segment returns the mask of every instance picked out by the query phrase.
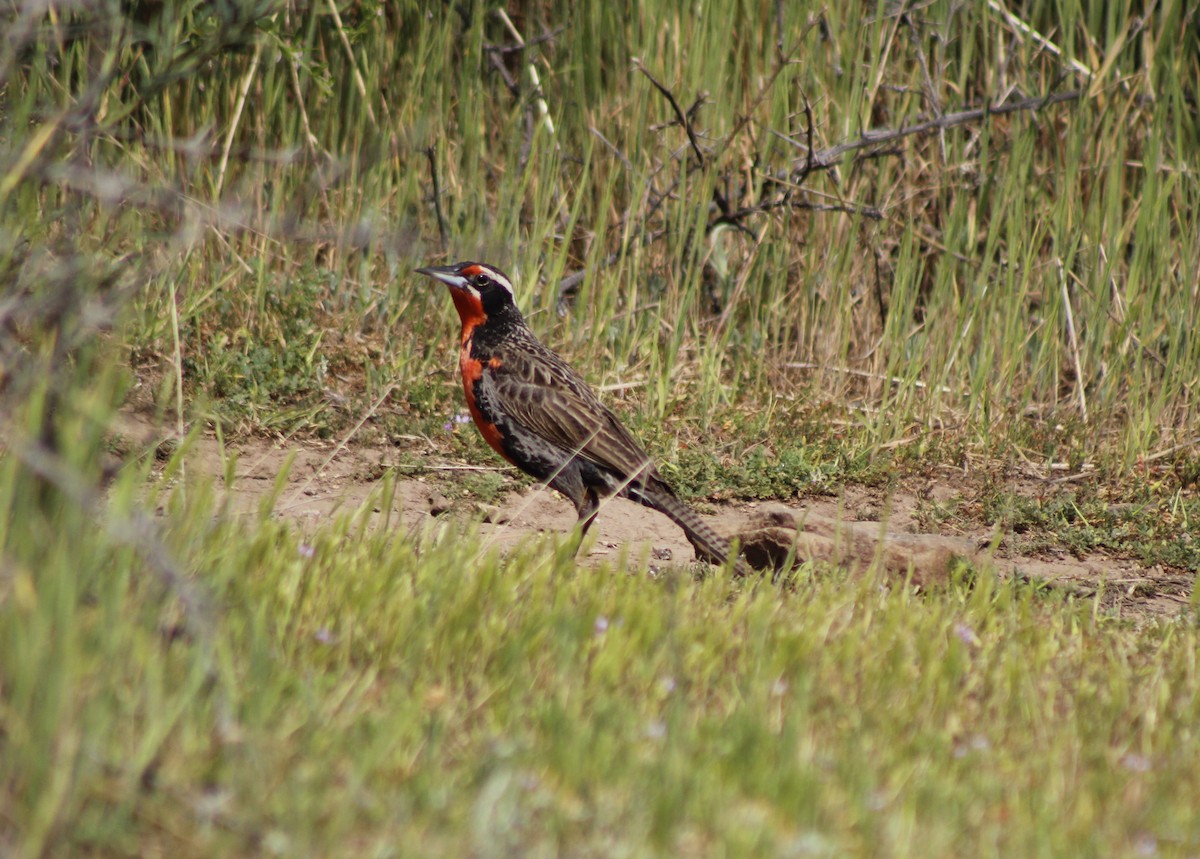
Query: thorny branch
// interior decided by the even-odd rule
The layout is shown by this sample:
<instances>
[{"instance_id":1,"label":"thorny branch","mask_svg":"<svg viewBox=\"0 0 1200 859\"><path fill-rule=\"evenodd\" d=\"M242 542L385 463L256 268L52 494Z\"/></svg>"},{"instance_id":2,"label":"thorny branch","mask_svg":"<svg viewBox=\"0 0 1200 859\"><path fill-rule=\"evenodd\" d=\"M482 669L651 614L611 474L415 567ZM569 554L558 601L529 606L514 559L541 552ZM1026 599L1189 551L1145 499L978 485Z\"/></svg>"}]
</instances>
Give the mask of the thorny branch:
<instances>
[{"instance_id":1,"label":"thorny branch","mask_svg":"<svg viewBox=\"0 0 1200 859\"><path fill-rule=\"evenodd\" d=\"M904 150L894 144L907 137L935 132L997 116L1026 111L1037 111L1049 106L1080 99L1087 89L1076 89L947 113L894 129L870 129L857 138L818 151L815 144L815 120L811 102L804 96L805 142L771 128L768 132L804 153L789 169L764 173L763 198L735 209L717 187L713 190L713 202L717 210L707 224L707 233L721 225L729 225L755 235L744 223L754 216L781 210L825 211L859 215L872 220L881 220L884 214L875 206L851 203L819 203L795 199L795 194L814 171L836 168L852 151L869 150L863 157L876 158L900 154ZM635 60L635 66L667 100L678 124L683 127L696 160L695 169L705 169L713 163L702 151L694 125L696 106L685 112L673 92L653 76L640 61ZM681 177L677 177L669 190L660 194L652 187L650 205L638 215L629 210L617 227L624 232L631 218L638 222L628 234L640 236L643 244L650 244L666 234L666 230L646 230L647 225L678 185ZM586 276L583 269L567 273L559 282L558 295L560 301L577 291ZM634 169L625 155L596 130L591 129L629 170ZM606 265L620 259L620 253L609 254ZM730 148L727 140L718 151L722 155ZM734 133L740 132L748 123L740 122ZM771 86L777 76L772 76L766 86Z\"/></svg>"},{"instance_id":2,"label":"thorny branch","mask_svg":"<svg viewBox=\"0 0 1200 859\"><path fill-rule=\"evenodd\" d=\"M706 160L697 138L691 122L680 106L673 93L650 73L638 58L633 58L633 67L641 72L662 95L667 99L675 114L677 122L685 131L692 149L696 157L698 165L702 170L706 165Z\"/></svg>"},{"instance_id":3,"label":"thorny branch","mask_svg":"<svg viewBox=\"0 0 1200 859\"><path fill-rule=\"evenodd\" d=\"M504 45L485 44L483 47L486 52L502 55L521 53L529 48L545 43L553 42L555 38L566 30L565 26L545 32L541 35L527 40Z\"/></svg>"},{"instance_id":4,"label":"thorny branch","mask_svg":"<svg viewBox=\"0 0 1200 859\"><path fill-rule=\"evenodd\" d=\"M432 198L438 225L440 244L444 251L447 245L447 230L441 206L441 192L436 160L436 146L430 145L426 150L426 155L429 163L432 187Z\"/></svg>"},{"instance_id":5,"label":"thorny branch","mask_svg":"<svg viewBox=\"0 0 1200 859\"><path fill-rule=\"evenodd\" d=\"M771 134L806 152L808 169L826 170L838 165L847 153L896 141L906 137L962 125L988 117L1024 111L1036 111L1048 106L1078 99L1083 96L1084 90L1072 90L1038 97L1033 97L946 114L897 129L871 129L863 132L860 137L816 152L812 150L811 138L807 146L794 138L772 129Z\"/></svg>"}]
</instances>

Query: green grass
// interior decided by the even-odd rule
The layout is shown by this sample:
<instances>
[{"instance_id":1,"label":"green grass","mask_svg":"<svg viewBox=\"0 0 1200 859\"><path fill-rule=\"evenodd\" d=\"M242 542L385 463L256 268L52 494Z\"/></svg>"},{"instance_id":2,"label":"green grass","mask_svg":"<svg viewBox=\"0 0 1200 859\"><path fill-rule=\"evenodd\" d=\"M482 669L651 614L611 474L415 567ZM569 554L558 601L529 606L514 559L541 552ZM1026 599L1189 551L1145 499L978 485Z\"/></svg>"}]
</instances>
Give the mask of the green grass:
<instances>
[{"instance_id":1,"label":"green grass","mask_svg":"<svg viewBox=\"0 0 1200 859\"><path fill-rule=\"evenodd\" d=\"M514 855L1188 856L1200 851L1196 597L1177 617L1122 616L1093 600L995 580L986 568L927 594L836 569L803 567L783 584L645 571L627 558L605 569L578 568L551 538L499 557L453 515L424 532L366 526L372 505L304 533L270 517L234 518L187 457L189 433L361 439L390 444L406 469L428 466L428 452L477 463L492 455L458 416L455 316L445 295L410 272L427 261L483 257L514 272L531 326L600 386L687 497L785 499L962 473L963 496L919 512L929 522L1003 524L1007 539L1046 552L1099 552L1195 574L1200 384L1198 22L1188 3L1160 3L1149 16L1115 3L1030 1L1013 11L1062 55L984 4L846 7L808 3L531 5L507 10L527 49L489 53L514 39L495 4L146 3L16 7L0 12L0 468L0 853L13 856ZM817 150L975 106L1075 89L1080 97L888 142L801 177L810 105ZM115 436L113 414L129 401L157 412L180 436L155 450ZM701 158L638 61L692 113ZM495 497L507 479L488 474L461 485L477 500ZM718 197L734 210L790 201L722 225ZM1033 475L1071 478L1066 488L1013 486ZM540 121L529 70L535 68L552 128ZM560 278L582 269L588 276L560 303Z\"/></svg>"},{"instance_id":2,"label":"green grass","mask_svg":"<svg viewBox=\"0 0 1200 859\"><path fill-rule=\"evenodd\" d=\"M996 14L937 4L901 18L889 13L845 15L784 3L785 63L778 60L772 3L683 14L666 6L626 18L614 12L529 9L519 24L527 38L562 30L524 54L504 54L507 73L521 83L535 65L555 131L526 123L528 101L510 96L485 49L512 39L484 5L463 16L360 3L334 19L326 6L230 27L201 4L147 9L129 34L111 33L85 12L66 23L96 36L71 41L47 21L28 43L58 60L21 66L9 92L8 128L70 108L99 74L91 51L130 73L102 90L107 107L88 138L64 129L31 147L30 180L75 152L110 170L121 197L149 196L153 204L115 209L79 175L68 190L19 181L11 192L10 248L64 238L64 224L81 220L85 253L109 260L130 251L146 262L127 336L161 373L178 377L205 417L235 429L327 434L352 425L392 383L401 392L448 365L452 312L443 294L412 276L411 267L437 257L486 257L515 271L534 327L600 383L637 381L637 411L655 421L684 405L708 430L785 392L820 410L868 405L862 442L876 448L947 421L973 449L1003 449L1031 410L1052 423L1075 423L1083 445L1127 472L1141 456L1192 440L1200 350L1195 341L1199 184L1187 164L1197 142L1195 20L1177 4L1145 20L1093 4L1031 4L1023 19L1097 74L1089 81ZM774 209L743 220L754 236L718 225L710 206L717 188L736 210L777 197L767 179L804 163L799 150L772 132L806 141L805 96L812 107L818 148L1019 92L1034 96L1073 89L1080 99L898 141L904 154L857 158L807 177L794 203L875 208L882 220L807 209ZM662 95L630 63L635 56L686 105L707 92L695 120L706 160L698 169ZM589 272L565 318L555 315L558 277L581 268ZM432 198L435 171L447 236L443 247ZM169 321L172 295L178 298L178 337Z\"/></svg>"},{"instance_id":3,"label":"green grass","mask_svg":"<svg viewBox=\"0 0 1200 859\"><path fill-rule=\"evenodd\" d=\"M286 525L264 519L244 524L209 519L205 490L194 486L187 500L169 493L166 541L208 596L190 612L164 593L144 554L97 532L83 546L13 540L38 567L14 567L0 618L4 631L6 836L19 854L323 855L379 854L760 855L1136 855L1150 842L1166 855L1185 855L1197 844L1197 632L1193 623L1161 622L1135 626L1097 614L1097 607L981 576L928 597L829 569L803 570L788 586L582 568L540 544L501 560L448 527L415 539L366 529L369 505L302 540ZM109 516L132 504L144 473L124 475Z\"/></svg>"}]
</instances>

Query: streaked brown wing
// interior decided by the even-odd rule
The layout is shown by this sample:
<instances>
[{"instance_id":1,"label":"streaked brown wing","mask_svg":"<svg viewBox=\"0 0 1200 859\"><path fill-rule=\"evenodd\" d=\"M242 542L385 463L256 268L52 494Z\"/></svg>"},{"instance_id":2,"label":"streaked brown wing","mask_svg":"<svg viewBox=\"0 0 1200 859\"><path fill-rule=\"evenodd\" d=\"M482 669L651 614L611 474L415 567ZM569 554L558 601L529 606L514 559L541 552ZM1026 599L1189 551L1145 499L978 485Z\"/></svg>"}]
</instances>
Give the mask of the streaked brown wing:
<instances>
[{"instance_id":1,"label":"streaked brown wing","mask_svg":"<svg viewBox=\"0 0 1200 859\"><path fill-rule=\"evenodd\" d=\"M485 373L500 407L504 412L527 429L548 440L626 478L639 474L651 461L634 437L599 399L583 379L555 354L539 343L522 345L526 351L523 360L501 361L500 366L488 368ZM537 358L528 361L528 351L535 351Z\"/></svg>"}]
</instances>

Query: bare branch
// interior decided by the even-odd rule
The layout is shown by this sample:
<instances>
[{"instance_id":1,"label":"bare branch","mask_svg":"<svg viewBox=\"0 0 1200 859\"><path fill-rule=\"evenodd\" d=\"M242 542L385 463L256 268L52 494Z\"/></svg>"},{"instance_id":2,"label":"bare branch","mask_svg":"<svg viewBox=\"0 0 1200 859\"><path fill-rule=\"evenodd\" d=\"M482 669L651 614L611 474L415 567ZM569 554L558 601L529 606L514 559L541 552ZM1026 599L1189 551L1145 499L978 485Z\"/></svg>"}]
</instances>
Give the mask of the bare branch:
<instances>
[{"instance_id":1,"label":"bare branch","mask_svg":"<svg viewBox=\"0 0 1200 859\"><path fill-rule=\"evenodd\" d=\"M716 218L709 226L709 230L720 224L724 224L741 227L740 222L754 215L785 208L829 212L837 212L862 216L870 220L883 220L883 214L879 209L870 206L846 204L822 204L794 200L786 195L742 208Z\"/></svg>"},{"instance_id":2,"label":"bare branch","mask_svg":"<svg viewBox=\"0 0 1200 859\"><path fill-rule=\"evenodd\" d=\"M632 58L634 68L641 72L663 96L667 99L675 114L678 124L684 128L700 168L706 167L706 159L701 149L691 123L672 92L655 78L645 67L639 58Z\"/></svg>"},{"instance_id":3,"label":"bare branch","mask_svg":"<svg viewBox=\"0 0 1200 859\"><path fill-rule=\"evenodd\" d=\"M441 247L444 252L447 245L447 230L441 207L441 192L436 161L436 151L435 146L431 145L426 150L426 155L429 163L432 185L432 200L437 220Z\"/></svg>"},{"instance_id":4,"label":"bare branch","mask_svg":"<svg viewBox=\"0 0 1200 859\"><path fill-rule=\"evenodd\" d=\"M896 129L873 129L865 131L858 139L838 144L813 154L811 145L806 145L787 135L771 129L772 134L799 149L807 149L806 169L828 169L839 164L847 153L892 142L910 136L966 124L988 117L1024 111L1036 111L1051 105L1080 99L1083 95L1083 90L1073 90L1023 99L950 113Z\"/></svg>"},{"instance_id":5,"label":"bare branch","mask_svg":"<svg viewBox=\"0 0 1200 859\"><path fill-rule=\"evenodd\" d=\"M633 174L633 166L626 156L594 126L589 126L589 131L601 141L623 164L629 173Z\"/></svg>"},{"instance_id":6,"label":"bare branch","mask_svg":"<svg viewBox=\"0 0 1200 859\"><path fill-rule=\"evenodd\" d=\"M798 185L802 185L804 181L811 173L815 166L814 135L814 121L812 107L807 95L802 92L804 100L804 111L806 119L807 139L807 155L805 164L794 181Z\"/></svg>"},{"instance_id":7,"label":"bare branch","mask_svg":"<svg viewBox=\"0 0 1200 859\"><path fill-rule=\"evenodd\" d=\"M500 45L484 44L483 49L489 52L504 55L519 53L529 48L545 43L554 41L556 37L565 31L567 27L563 26L526 41L521 41L506 45Z\"/></svg>"}]
</instances>

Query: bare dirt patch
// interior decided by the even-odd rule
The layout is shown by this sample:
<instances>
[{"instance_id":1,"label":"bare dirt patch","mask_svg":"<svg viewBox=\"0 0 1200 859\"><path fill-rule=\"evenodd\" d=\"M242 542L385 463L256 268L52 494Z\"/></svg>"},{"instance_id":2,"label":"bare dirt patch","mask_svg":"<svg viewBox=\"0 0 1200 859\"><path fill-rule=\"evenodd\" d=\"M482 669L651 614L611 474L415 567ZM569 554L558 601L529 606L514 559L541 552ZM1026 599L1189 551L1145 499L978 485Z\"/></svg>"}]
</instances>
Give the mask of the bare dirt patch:
<instances>
[{"instance_id":1,"label":"bare dirt patch","mask_svg":"<svg viewBox=\"0 0 1200 859\"><path fill-rule=\"evenodd\" d=\"M1019 551L1004 533L964 516L934 527L921 512L930 499L944 501L969 495L970 488L959 479L925 480L918 486L886 493L872 488L846 487L838 497L822 496L781 501L696 505L718 532L739 537L752 564L767 569L787 556L794 544L799 556L864 570L875 561L894 579L927 588L944 584L957 561L993 566L999 573L1089 597L1101 591L1105 607L1139 618L1175 615L1189 607L1195 572L1154 566L1100 552L1080 556L1065 550ZM411 477L398 470L388 508L384 509L383 478L399 459L392 447L358 444L341 447L332 442L277 442L260 438L242 438L222 449L214 438L203 437L187 460L191 477L204 476L223 484L228 457L235 457L234 481L226 488L230 511L251 516L272 496L281 474L287 473L271 514L296 522L301 529L318 527L340 512L359 510L369 502L371 519L413 531L437 527L465 528L476 522L488 544L505 551L539 533L567 534L576 521L572 506L551 490L521 485L509 468L434 463ZM695 552L677 527L664 516L621 498L608 502L591 530L585 562L617 561L622 554L657 565L692 563ZM482 472L514 476L491 503L479 503L462 485L464 477ZM143 419L126 416L121 432L144 445L164 436ZM1044 489L1027 483L1013 488L1033 494Z\"/></svg>"}]
</instances>

